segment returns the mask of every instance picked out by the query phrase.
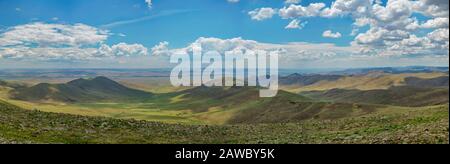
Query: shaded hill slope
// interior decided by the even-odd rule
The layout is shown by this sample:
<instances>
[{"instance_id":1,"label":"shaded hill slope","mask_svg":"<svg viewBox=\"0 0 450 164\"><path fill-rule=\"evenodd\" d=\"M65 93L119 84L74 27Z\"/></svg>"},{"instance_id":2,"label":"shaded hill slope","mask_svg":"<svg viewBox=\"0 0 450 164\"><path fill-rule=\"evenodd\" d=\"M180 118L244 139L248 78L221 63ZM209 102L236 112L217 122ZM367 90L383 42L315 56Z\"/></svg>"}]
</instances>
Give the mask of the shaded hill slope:
<instances>
[{"instance_id":1,"label":"shaded hill slope","mask_svg":"<svg viewBox=\"0 0 450 164\"><path fill-rule=\"evenodd\" d=\"M28 87L24 84L20 83L13 83L1 80L0 81L0 87L5 87L18 89L19 88L25 88Z\"/></svg>"},{"instance_id":2,"label":"shaded hill slope","mask_svg":"<svg viewBox=\"0 0 450 164\"><path fill-rule=\"evenodd\" d=\"M335 103L321 102L296 94L280 90L276 97L270 98L263 98L259 97L259 89L250 87L230 87L226 88L218 87L198 87L179 92L156 96L157 98L153 100L158 106L158 108L165 110L180 110L191 109L201 119L206 120L210 119L217 120L221 120L228 124L242 124L265 123L297 122L306 120L317 119L321 120L346 118L368 114L376 111L381 106L373 105L359 105L352 103Z\"/></svg>"},{"instance_id":3,"label":"shaded hill slope","mask_svg":"<svg viewBox=\"0 0 450 164\"><path fill-rule=\"evenodd\" d=\"M449 76L443 76L441 77L433 78L429 79L425 79L414 77L409 77L405 79L405 85L410 86L426 88L443 87L449 87Z\"/></svg>"},{"instance_id":4,"label":"shaded hill slope","mask_svg":"<svg viewBox=\"0 0 450 164\"><path fill-rule=\"evenodd\" d=\"M285 77L281 77L280 80L279 84L284 85L294 85L305 86L314 84L321 81L335 81L345 76L337 75L303 75L295 73Z\"/></svg>"},{"instance_id":5,"label":"shaded hill slope","mask_svg":"<svg viewBox=\"0 0 450 164\"><path fill-rule=\"evenodd\" d=\"M23 89L17 89L11 92L11 96L15 99L34 102L44 102L53 101L78 104L89 103L99 104L100 107L102 102L111 102L118 103L128 101L133 101L137 102L136 107L143 110L156 110L179 111L177 117L204 121L213 124L239 124L297 122L314 119L323 120L330 120L358 116L368 114L377 110L378 106L372 105L359 105L352 103L335 103L320 102L297 94L284 91L279 91L276 97L270 98L263 98L259 97L259 88L253 87L198 87L177 92L162 94L156 94L152 95L148 93L127 88L113 81L103 77L99 77L91 80L81 79L76 80L63 84L39 84L35 86ZM110 108L117 108L113 106ZM120 107L123 105L116 105Z\"/></svg>"},{"instance_id":6,"label":"shaded hill slope","mask_svg":"<svg viewBox=\"0 0 450 164\"><path fill-rule=\"evenodd\" d=\"M407 86L400 86L398 87L392 87L388 89L368 90L369 91L357 90L335 89L326 91L304 92L301 94L307 95L314 98L331 101L342 102L359 103L380 104L415 107L424 106L447 104L449 101L449 88L423 88Z\"/></svg>"},{"instance_id":7,"label":"shaded hill slope","mask_svg":"<svg viewBox=\"0 0 450 164\"><path fill-rule=\"evenodd\" d=\"M151 97L150 93L128 88L116 82L105 77L99 77L92 79L79 79L71 81L65 84L51 84L43 83L27 88L17 89L11 92L11 97L15 99L27 101L54 101L71 103L80 102L92 102L115 101L127 101L140 100Z\"/></svg>"}]
</instances>

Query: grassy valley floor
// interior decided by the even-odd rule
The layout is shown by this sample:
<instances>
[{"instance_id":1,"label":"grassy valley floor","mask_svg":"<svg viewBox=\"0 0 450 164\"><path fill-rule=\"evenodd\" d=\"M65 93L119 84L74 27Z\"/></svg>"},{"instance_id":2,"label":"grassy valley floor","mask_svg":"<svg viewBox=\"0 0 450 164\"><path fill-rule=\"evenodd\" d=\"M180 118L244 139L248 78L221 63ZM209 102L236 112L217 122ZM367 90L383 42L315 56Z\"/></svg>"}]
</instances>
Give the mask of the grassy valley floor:
<instances>
[{"instance_id":1,"label":"grassy valley floor","mask_svg":"<svg viewBox=\"0 0 450 164\"><path fill-rule=\"evenodd\" d=\"M2 101L0 101L0 143L7 143L101 143L117 143L121 144L130 143L240 143L248 144L253 143L297 143L302 144L309 143L393 143L397 144L410 143L428 143L449 144L449 109L447 105L429 107L396 109L397 110L385 109L365 116L332 120L311 120L298 123L241 125L196 125L170 124L142 121L116 119L101 117L91 117L26 110Z\"/></svg>"}]
</instances>

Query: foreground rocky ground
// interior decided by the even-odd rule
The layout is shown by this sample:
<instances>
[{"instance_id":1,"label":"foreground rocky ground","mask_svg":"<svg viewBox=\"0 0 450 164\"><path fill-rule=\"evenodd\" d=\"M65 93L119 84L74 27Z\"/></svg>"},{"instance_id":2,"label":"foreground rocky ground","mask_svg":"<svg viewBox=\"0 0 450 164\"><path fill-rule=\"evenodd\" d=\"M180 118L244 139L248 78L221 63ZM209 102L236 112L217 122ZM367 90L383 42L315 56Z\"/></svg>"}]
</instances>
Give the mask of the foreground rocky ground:
<instances>
[{"instance_id":1,"label":"foreground rocky ground","mask_svg":"<svg viewBox=\"0 0 450 164\"><path fill-rule=\"evenodd\" d=\"M24 110L4 102L0 102L0 143L4 144L27 143L54 143L75 144L100 143L104 144L115 143L123 144L128 143L243 143L247 144L252 143L339 143L401 144L412 143L418 143L449 144L449 112L448 105L401 110L384 113L382 112L362 117L324 121L317 121L311 120L298 123L281 124L229 125L192 125L170 124L130 120L125 120L97 117L89 117Z\"/></svg>"}]
</instances>

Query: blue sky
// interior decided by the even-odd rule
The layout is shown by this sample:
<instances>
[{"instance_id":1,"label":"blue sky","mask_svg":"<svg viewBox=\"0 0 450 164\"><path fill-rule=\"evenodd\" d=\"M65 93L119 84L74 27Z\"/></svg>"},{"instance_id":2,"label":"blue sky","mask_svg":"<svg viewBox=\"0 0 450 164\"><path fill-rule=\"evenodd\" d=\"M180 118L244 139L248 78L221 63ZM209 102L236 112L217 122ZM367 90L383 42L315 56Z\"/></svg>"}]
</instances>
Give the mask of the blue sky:
<instances>
[{"instance_id":1,"label":"blue sky","mask_svg":"<svg viewBox=\"0 0 450 164\"><path fill-rule=\"evenodd\" d=\"M125 46L137 44L147 48L148 56L152 56L152 48L162 42L170 43L163 48L168 51L186 47L200 38L217 38L225 40L235 38L240 38L266 44L275 44L281 47L294 43L300 42L313 46L324 44L330 45L331 50L345 48L353 50L361 47L355 47L355 43L359 41L358 46L364 47L370 47L371 51L381 51L386 52L386 45L380 46L360 40L369 38L373 35L384 30L397 32L404 31L409 34L401 39L409 41L414 38L410 36L425 37L430 33L440 29L448 32L448 12L438 15L427 14L426 7L419 8L416 4L411 4L414 11L403 16L396 13L377 17L367 13L355 13L337 7L342 14L331 16L325 16L318 14L306 16L300 11L295 11L284 15L280 12L284 9L288 10L292 7L305 7L317 3L324 3L324 7L318 11L323 13L324 8L334 9L331 1L309 0L303 0L298 3L288 3L283 0L244 0L234 3L223 0L153 0L151 6L143 0L0 0L0 43L1 37L6 38L2 42L11 41L11 38L7 38L7 33L17 31L16 27L38 23L42 26L53 24L63 25L67 28L76 24L81 24L94 28L99 31L107 31L107 38L97 40L98 44L88 46L98 48L102 43L113 49L114 45L121 43ZM418 48L417 52L404 51L407 47L388 58L375 56L388 56L376 54L361 54L370 57L365 60L371 61L375 58L380 61L369 66L395 65L444 65L449 62L435 62L433 56L438 60L448 60L448 53L443 53L448 47L448 43L435 43L438 38L430 41L444 49L439 52L429 52ZM11 63L21 63L25 66L37 66L33 59L34 55L28 55L22 59L18 55L6 54L7 50L18 47L23 49L23 45L16 45L0 44L0 63L6 64ZM419 28L410 31L391 26L399 20L386 20L381 18L396 18L415 20L419 26L430 20L444 18L444 23L438 27ZM312 61L302 58L293 60L299 63L290 63L290 68L300 64L312 67L332 67L333 63ZM255 20L248 12L257 11L261 8L269 8L275 10L269 17L262 20ZM82 60L78 62L79 67L89 67L93 62L97 65L108 67L115 59L109 58L103 62ZM375 20L382 23L376 23L354 27L358 18L366 18ZM59 67L74 64L63 60L48 61L40 59L40 63L50 63ZM286 29L285 27L294 19L306 24L302 28ZM388 12L388 1L384 0L380 2L369 2L374 14L377 3ZM332 60L342 62L352 54L343 52ZM343 66L351 66L358 67L368 65L364 62L357 64L340 64ZM163 61L165 57L147 57L154 61ZM314 59L321 58L321 52L312 49L310 53L318 53ZM164 65L156 65L146 64L142 67L158 67ZM119 58L126 60L132 65L134 59ZM424 5L442 5L440 4L428 4L426 0L422 0ZM388 44L389 48L397 46L394 42ZM370 1L372 0L337 0L342 1ZM325 36L326 31L330 32L334 36ZM87 45L71 45L77 48ZM34 43L40 47L45 44L39 43ZM62 45L52 46L52 50ZM3 59L1 53L2 47L4 52ZM387 38L376 38L382 41ZM82 36L69 36L77 38ZM396 60L404 62L399 64Z\"/></svg>"},{"instance_id":2,"label":"blue sky","mask_svg":"<svg viewBox=\"0 0 450 164\"><path fill-rule=\"evenodd\" d=\"M250 0L237 3L229 3L225 0L154 0L152 9L147 8L144 0L34 0L0 0L1 9L0 14L1 26L8 27L28 23L34 21L39 21L53 23L63 23L72 24L81 22L85 24L98 27L115 22L137 19L157 15L153 19L107 28L116 33L121 33L128 36L111 38L110 43L125 42L133 43L137 42L148 46L152 46L164 40L178 47L184 46L200 37L232 38L237 37L265 42L275 43L296 42L329 42L347 46L354 37L350 37L352 20L348 18L342 19L305 19L314 26L307 26L301 30L287 30L283 29L290 20L276 19L259 22L252 21L247 12L259 7L283 7L281 0ZM322 31L330 29L346 34L343 39L335 40L321 37ZM166 12L172 12L172 14L163 14ZM309 0L302 3L308 4ZM17 7L21 11L16 11Z\"/></svg>"}]
</instances>

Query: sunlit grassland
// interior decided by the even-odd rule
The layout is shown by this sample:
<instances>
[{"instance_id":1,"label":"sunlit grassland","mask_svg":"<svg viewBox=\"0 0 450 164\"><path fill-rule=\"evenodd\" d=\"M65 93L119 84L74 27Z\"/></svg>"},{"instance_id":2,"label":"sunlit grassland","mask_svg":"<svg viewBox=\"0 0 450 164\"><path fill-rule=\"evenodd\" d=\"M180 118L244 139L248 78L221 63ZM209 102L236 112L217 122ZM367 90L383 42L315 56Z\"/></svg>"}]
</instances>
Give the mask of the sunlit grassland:
<instances>
[{"instance_id":1,"label":"sunlit grassland","mask_svg":"<svg viewBox=\"0 0 450 164\"><path fill-rule=\"evenodd\" d=\"M400 86L404 85L405 78L410 77L415 77L424 79L428 79L435 78L443 76L448 76L447 74L438 72L433 73L413 73L395 74L373 73L365 75L361 75L349 76L344 77L335 81L321 81L312 85L304 86L290 85L292 86L282 86L282 89L290 92L297 93L308 91L324 91L337 88L344 89L372 90L381 89L387 89L393 86Z\"/></svg>"},{"instance_id":2,"label":"sunlit grassland","mask_svg":"<svg viewBox=\"0 0 450 164\"><path fill-rule=\"evenodd\" d=\"M197 124L224 124L233 116L234 112L240 110L240 108L228 109L224 109L220 107L214 107L214 105L222 102L219 100L195 100L190 103L199 104L208 108L208 110L203 112L193 112L197 106L189 104L182 103L184 100L182 95L172 97L172 94L162 94L153 98L151 100L135 103L137 102L124 102L116 103L112 102L92 103L83 103L69 104L58 102L48 102L44 103L40 102L31 102L9 99L8 92L12 89L6 88L0 88L0 99L28 110L37 110L45 112L60 113L78 115L84 116L105 117L120 119L133 119L166 123Z\"/></svg>"},{"instance_id":3,"label":"sunlit grassland","mask_svg":"<svg viewBox=\"0 0 450 164\"><path fill-rule=\"evenodd\" d=\"M278 110L270 108L282 106L289 108L288 106L296 106L283 101L278 101L270 99L258 99L250 101L245 101L242 97L249 97L242 92L234 96L227 99L207 99L191 97L181 94L167 93L169 94L159 94L151 99L140 102L122 102L118 103L112 102L67 104L55 102L43 103L21 101L9 99L7 95L8 89L0 90L1 99L25 109L42 111L47 112L71 114L85 116L94 116L107 117L119 119L131 119L169 123L221 125L231 123L249 122L249 117L256 118L255 116L263 114L268 110ZM348 104L336 105L332 102L316 102L306 99L303 105L304 111L291 110L281 111L281 113L271 114L266 114L262 119L269 122L277 122L279 116L289 118L290 112L294 115L300 114L306 117L310 115L315 115L321 120L358 117L366 115L369 113L391 113L394 111L404 111L418 108L411 108L381 105L362 104L354 105ZM289 94L284 93L279 96L289 97ZM299 120L303 120L316 119L311 117ZM224 103L224 101L237 103ZM364 110L360 106L366 106Z\"/></svg>"},{"instance_id":4,"label":"sunlit grassland","mask_svg":"<svg viewBox=\"0 0 450 164\"><path fill-rule=\"evenodd\" d=\"M218 98L209 98L217 95L209 95L211 91L218 94L230 95L225 91L231 88L216 88L212 90L200 89L195 90L191 95L176 91L183 91L190 88L172 88L166 78L147 78L131 77L129 78L117 78L115 79L128 86L149 91L156 91L156 96L136 102L115 102L81 103L67 104L59 102L29 102L14 100L8 98L8 92L11 88L0 88L0 99L29 110L36 110L55 113L61 113L85 116L106 117L120 119L131 119L160 122L174 124L178 123L185 124L193 124L222 125L226 124L271 122L277 123L282 122L284 117L286 122L294 122L316 120L330 120L346 118L351 118L380 113L390 114L394 111L406 111L422 108L410 108L393 106L370 104L336 104L331 100L319 99L321 100L303 99L291 99L295 94L280 93L281 99L274 99L252 98L252 90L245 90L234 93L224 99ZM402 80L406 77L414 76L424 78L431 78L441 76L441 73L429 73L423 74L420 73L416 74L388 75L372 75L380 78L374 82L385 85L389 82L395 81L400 85ZM69 79L50 79L46 82L54 82L69 81ZM347 77L350 78L364 78L362 77ZM248 121L252 119L257 120L254 122ZM171 89L157 89L166 87ZM296 115L299 117L289 117Z\"/></svg>"},{"instance_id":5,"label":"sunlit grassland","mask_svg":"<svg viewBox=\"0 0 450 164\"><path fill-rule=\"evenodd\" d=\"M150 99L137 102L112 102L67 104L55 102L42 103L13 100L8 98L9 88L0 88L0 139L0 143L168 143L299 143L393 143L397 144L408 143L441 143L448 144L449 120L449 104L424 107L403 107L383 105L361 104L336 104L330 101L314 100L306 98L300 98L286 99L293 97L293 94L281 93L280 97L272 99L250 99L250 92L238 92L224 99L218 98L208 99L209 93L201 89L191 95L170 93L158 94ZM319 118L315 117L288 123L258 123L240 124L238 119L246 120L247 116L256 119L262 114L265 119L271 120L279 116L286 116L296 114L290 112L299 112L303 115L316 114ZM302 111L275 109L281 105L287 108L300 106L307 108ZM272 111L283 111L276 115L264 113ZM21 108L12 107L1 101L6 101ZM229 124L230 119L234 119L238 124ZM224 93L219 90L214 93ZM290 101L276 101L280 99ZM365 106L370 108L360 108Z\"/></svg>"},{"instance_id":6,"label":"sunlit grassland","mask_svg":"<svg viewBox=\"0 0 450 164\"><path fill-rule=\"evenodd\" d=\"M8 98L8 91L11 89L3 88L0 91L0 100L6 101L10 103L18 106L25 109L33 110L37 110L47 112L71 114L77 115L88 116L99 116L115 118L120 119L132 119L170 123L202 124L204 122L195 118L193 114L188 110L162 110L157 107L159 106L151 102L145 103L126 103L128 102L120 103L96 103L74 104L67 104L55 102L44 103L30 102L15 100Z\"/></svg>"},{"instance_id":7,"label":"sunlit grassland","mask_svg":"<svg viewBox=\"0 0 450 164\"><path fill-rule=\"evenodd\" d=\"M128 87L136 89L154 93L167 93L185 90L191 88L189 87L173 87L170 82L169 77L118 77L112 79L115 80Z\"/></svg>"}]
</instances>

